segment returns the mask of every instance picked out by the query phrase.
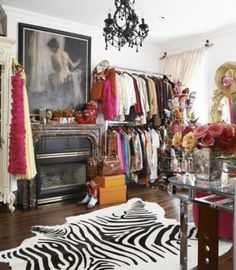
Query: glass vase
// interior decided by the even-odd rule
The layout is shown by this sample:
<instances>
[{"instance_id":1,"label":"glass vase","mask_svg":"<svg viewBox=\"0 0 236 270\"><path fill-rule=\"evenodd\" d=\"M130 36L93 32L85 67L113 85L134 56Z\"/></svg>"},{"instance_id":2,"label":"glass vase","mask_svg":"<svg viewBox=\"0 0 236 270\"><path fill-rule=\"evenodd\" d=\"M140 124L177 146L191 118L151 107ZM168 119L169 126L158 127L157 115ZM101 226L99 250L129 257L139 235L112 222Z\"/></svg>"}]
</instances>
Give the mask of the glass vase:
<instances>
[{"instance_id":1,"label":"glass vase","mask_svg":"<svg viewBox=\"0 0 236 270\"><path fill-rule=\"evenodd\" d=\"M193 153L194 159L194 167L195 175L197 180L214 181L219 181L221 177L222 169L222 161L216 158L220 155L219 154L217 150L213 148L206 148L198 149L196 148Z\"/></svg>"}]
</instances>

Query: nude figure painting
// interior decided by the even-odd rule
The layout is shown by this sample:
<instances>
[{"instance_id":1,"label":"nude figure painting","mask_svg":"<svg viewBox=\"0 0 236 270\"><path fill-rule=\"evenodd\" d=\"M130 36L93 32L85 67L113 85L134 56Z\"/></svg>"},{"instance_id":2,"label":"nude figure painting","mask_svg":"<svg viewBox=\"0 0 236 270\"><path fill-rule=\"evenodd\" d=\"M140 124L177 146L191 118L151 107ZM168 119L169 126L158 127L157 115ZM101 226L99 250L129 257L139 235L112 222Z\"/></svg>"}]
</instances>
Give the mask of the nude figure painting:
<instances>
[{"instance_id":1,"label":"nude figure painting","mask_svg":"<svg viewBox=\"0 0 236 270\"><path fill-rule=\"evenodd\" d=\"M35 26L23 24L19 24L19 36L20 38L19 45L20 62L24 65L27 77L27 88L29 100L30 113L35 114L39 108L43 107L50 110L61 109L65 109L69 107L76 109L88 101L89 97L91 60L91 38L89 37Z\"/></svg>"}]
</instances>

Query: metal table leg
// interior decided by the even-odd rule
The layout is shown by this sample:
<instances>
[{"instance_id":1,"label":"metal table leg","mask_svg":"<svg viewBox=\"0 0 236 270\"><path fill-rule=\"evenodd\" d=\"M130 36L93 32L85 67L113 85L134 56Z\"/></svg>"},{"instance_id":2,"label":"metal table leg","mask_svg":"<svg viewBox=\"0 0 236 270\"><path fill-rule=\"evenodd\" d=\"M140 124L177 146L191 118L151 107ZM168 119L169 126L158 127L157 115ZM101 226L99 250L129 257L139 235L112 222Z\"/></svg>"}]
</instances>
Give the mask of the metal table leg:
<instances>
[{"instance_id":1,"label":"metal table leg","mask_svg":"<svg viewBox=\"0 0 236 270\"><path fill-rule=\"evenodd\" d=\"M180 201L180 269L183 270L187 270L187 250L188 242L187 244L188 236L188 203L186 200L182 199Z\"/></svg>"}]
</instances>

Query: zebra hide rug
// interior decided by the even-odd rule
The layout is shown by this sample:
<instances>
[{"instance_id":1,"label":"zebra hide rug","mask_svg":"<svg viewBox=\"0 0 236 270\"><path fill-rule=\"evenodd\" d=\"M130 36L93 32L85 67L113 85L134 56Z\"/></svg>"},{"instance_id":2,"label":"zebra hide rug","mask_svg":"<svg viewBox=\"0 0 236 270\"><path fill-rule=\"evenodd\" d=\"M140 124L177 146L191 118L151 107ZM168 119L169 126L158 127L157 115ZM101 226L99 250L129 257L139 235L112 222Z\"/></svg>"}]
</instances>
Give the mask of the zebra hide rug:
<instances>
[{"instance_id":1,"label":"zebra hide rug","mask_svg":"<svg viewBox=\"0 0 236 270\"><path fill-rule=\"evenodd\" d=\"M125 270L175 270L179 269L179 235L180 225L174 220L166 219L164 210L157 203L145 202L140 199L131 199L125 204L120 205L99 210L86 214L67 218L65 224L56 226L36 226L31 229L37 236L24 240L21 245L13 249L0 252L0 261L9 263L13 270L67 270L112 270L116 269ZM196 229L192 224L189 228L188 236L189 238L188 245L189 263L191 267L197 265L197 250ZM228 250L231 246L231 242L221 242L220 253L222 254Z\"/></svg>"}]
</instances>

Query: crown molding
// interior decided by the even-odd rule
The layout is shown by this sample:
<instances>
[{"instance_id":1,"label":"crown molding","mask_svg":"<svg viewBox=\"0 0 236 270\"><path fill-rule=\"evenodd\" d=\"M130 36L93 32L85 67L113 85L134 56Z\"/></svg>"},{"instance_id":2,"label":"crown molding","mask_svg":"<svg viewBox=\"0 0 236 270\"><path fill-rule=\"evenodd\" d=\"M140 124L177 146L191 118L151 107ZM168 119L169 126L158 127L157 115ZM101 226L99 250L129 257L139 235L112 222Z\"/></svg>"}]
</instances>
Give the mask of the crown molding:
<instances>
[{"instance_id":1,"label":"crown molding","mask_svg":"<svg viewBox=\"0 0 236 270\"><path fill-rule=\"evenodd\" d=\"M48 21L49 23L50 21L50 25L55 25L73 28L78 28L83 29L88 31L95 30L97 31L98 27L91 26L89 25L83 24L70 20L66 20L58 17L50 16L43 14L34 12L29 10L21 9L6 5L5 5L3 6L6 12L7 16L13 17L18 21L28 21L34 23L32 22L32 18L36 18L40 21L42 21L42 26L44 26L44 28Z\"/></svg>"},{"instance_id":2,"label":"crown molding","mask_svg":"<svg viewBox=\"0 0 236 270\"><path fill-rule=\"evenodd\" d=\"M189 48L195 48L199 47L204 46L206 40L214 41L214 39L217 39L221 37L228 36L232 34L236 34L236 23L221 27L220 27L211 31L206 32L191 36L179 39L176 39L166 43L160 46L160 50L161 52L166 51L171 53L173 51Z\"/></svg>"}]
</instances>

